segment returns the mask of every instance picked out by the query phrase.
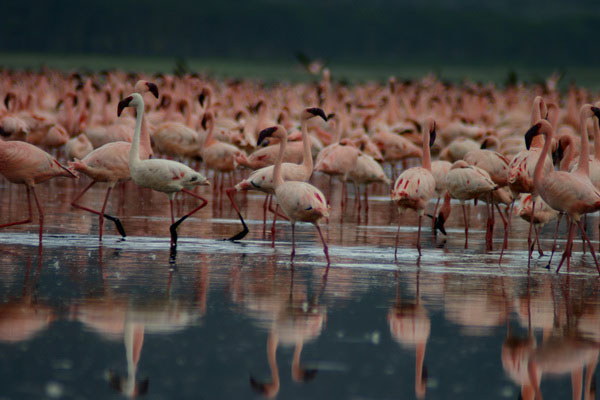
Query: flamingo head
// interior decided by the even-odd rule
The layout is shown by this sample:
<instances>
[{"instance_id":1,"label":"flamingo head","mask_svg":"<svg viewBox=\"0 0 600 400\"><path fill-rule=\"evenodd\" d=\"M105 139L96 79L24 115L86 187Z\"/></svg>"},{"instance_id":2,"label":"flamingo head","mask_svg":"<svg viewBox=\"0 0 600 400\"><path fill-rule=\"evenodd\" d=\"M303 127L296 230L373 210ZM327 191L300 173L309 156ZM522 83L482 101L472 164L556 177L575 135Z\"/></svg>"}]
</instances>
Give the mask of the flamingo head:
<instances>
[{"instance_id":1,"label":"flamingo head","mask_svg":"<svg viewBox=\"0 0 600 400\"><path fill-rule=\"evenodd\" d=\"M214 116L212 112L210 111L206 111L203 116L201 123L202 128L206 131L208 128L208 123L210 122L212 123L214 119Z\"/></svg>"},{"instance_id":2,"label":"flamingo head","mask_svg":"<svg viewBox=\"0 0 600 400\"><path fill-rule=\"evenodd\" d=\"M528 150L530 149L533 138L539 134L540 134L540 131L541 125L539 122L534 125L527 131L525 135L525 139L526 149Z\"/></svg>"},{"instance_id":3,"label":"flamingo head","mask_svg":"<svg viewBox=\"0 0 600 400\"><path fill-rule=\"evenodd\" d=\"M257 146L260 146L263 141L267 138L272 136L281 137L285 137L285 131L283 127L279 125L271 127L262 130L259 134L257 142Z\"/></svg>"},{"instance_id":4,"label":"flamingo head","mask_svg":"<svg viewBox=\"0 0 600 400\"><path fill-rule=\"evenodd\" d=\"M324 121L328 121L328 117L322 109L317 107L312 107L314 108L306 108L303 113L301 118L306 120L317 116L321 117Z\"/></svg>"},{"instance_id":5,"label":"flamingo head","mask_svg":"<svg viewBox=\"0 0 600 400\"><path fill-rule=\"evenodd\" d=\"M198 101L200 105L200 106L204 108L204 104L207 98L209 98L212 94L212 92L210 88L208 87L203 87L199 95L198 96Z\"/></svg>"},{"instance_id":6,"label":"flamingo head","mask_svg":"<svg viewBox=\"0 0 600 400\"><path fill-rule=\"evenodd\" d=\"M592 106L591 109L595 116L600 120L600 108L598 107Z\"/></svg>"},{"instance_id":7,"label":"flamingo head","mask_svg":"<svg viewBox=\"0 0 600 400\"><path fill-rule=\"evenodd\" d=\"M143 107L143 100L140 94L138 93L133 93L133 94L125 98L118 103L118 116L120 116L125 107L136 107L141 104Z\"/></svg>"},{"instance_id":8,"label":"flamingo head","mask_svg":"<svg viewBox=\"0 0 600 400\"><path fill-rule=\"evenodd\" d=\"M143 80L138 80L135 85L134 90L139 93L149 92L153 94L155 98L159 99L159 95L158 86L154 83Z\"/></svg>"}]
</instances>

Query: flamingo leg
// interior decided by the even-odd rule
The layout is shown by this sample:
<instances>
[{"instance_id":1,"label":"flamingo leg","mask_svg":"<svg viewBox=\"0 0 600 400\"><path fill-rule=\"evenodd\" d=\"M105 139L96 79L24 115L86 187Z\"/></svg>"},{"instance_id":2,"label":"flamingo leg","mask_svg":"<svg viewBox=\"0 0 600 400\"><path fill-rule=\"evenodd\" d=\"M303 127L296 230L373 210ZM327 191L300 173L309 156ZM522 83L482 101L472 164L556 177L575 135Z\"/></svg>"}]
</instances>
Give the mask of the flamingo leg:
<instances>
[{"instance_id":1,"label":"flamingo leg","mask_svg":"<svg viewBox=\"0 0 600 400\"><path fill-rule=\"evenodd\" d=\"M99 240L102 240L103 230L104 218L108 219L114 223L119 233L123 238L127 236L119 218L109 215L104 212L112 187L110 185L107 190L104 201L102 210L99 211L77 204L77 201L98 181L92 181L89 185L84 188L75 198L71 203L71 206L94 214L99 216ZM121 192L123 192L123 187L121 183Z\"/></svg>"},{"instance_id":2,"label":"flamingo leg","mask_svg":"<svg viewBox=\"0 0 600 400\"><path fill-rule=\"evenodd\" d=\"M492 195L491 192L488 196L488 203L486 204L486 208L488 219L487 217L486 238L486 250L491 251L493 247L492 241L493 237L494 219L494 213L492 205Z\"/></svg>"},{"instance_id":3,"label":"flamingo leg","mask_svg":"<svg viewBox=\"0 0 600 400\"><path fill-rule=\"evenodd\" d=\"M596 265L596 267L600 275L600 267L594 250L591 242L582 224L581 220L580 220L577 222L582 235L583 241L584 239L587 243Z\"/></svg>"},{"instance_id":4,"label":"flamingo leg","mask_svg":"<svg viewBox=\"0 0 600 400\"><path fill-rule=\"evenodd\" d=\"M398 221L398 227L395 240L395 246L394 259L397 260L397 253L399 242L400 224L400 218L402 214L400 214Z\"/></svg>"},{"instance_id":5,"label":"flamingo leg","mask_svg":"<svg viewBox=\"0 0 600 400\"><path fill-rule=\"evenodd\" d=\"M539 257L542 257L544 255L539 238L539 230L540 230L539 226L534 226L535 232L535 238L534 242L537 242L538 251Z\"/></svg>"},{"instance_id":6,"label":"flamingo leg","mask_svg":"<svg viewBox=\"0 0 600 400\"><path fill-rule=\"evenodd\" d=\"M581 240L582 242L582 249L584 255L586 252L585 240L583 236L583 231L584 233L587 229L587 214L584 214L583 220L583 225L580 225L578 222L579 227L582 232Z\"/></svg>"},{"instance_id":7,"label":"flamingo leg","mask_svg":"<svg viewBox=\"0 0 600 400\"><path fill-rule=\"evenodd\" d=\"M418 229L417 240L417 244L416 246L419 254L419 258L422 255L421 250L420 239L421 233L422 215L419 215L418 220Z\"/></svg>"},{"instance_id":8,"label":"flamingo leg","mask_svg":"<svg viewBox=\"0 0 600 400\"><path fill-rule=\"evenodd\" d=\"M510 205L508 213L508 218L507 216L508 222L508 227L509 231L510 231L512 220L513 211L515 202L515 200L513 199Z\"/></svg>"},{"instance_id":9,"label":"flamingo leg","mask_svg":"<svg viewBox=\"0 0 600 400\"><path fill-rule=\"evenodd\" d=\"M32 209L30 193L30 187L26 186L27 197L28 201L28 218L25 220L8 223L0 225L0 229L1 228L18 225L26 224L31 222L32 220Z\"/></svg>"},{"instance_id":10,"label":"flamingo leg","mask_svg":"<svg viewBox=\"0 0 600 400\"><path fill-rule=\"evenodd\" d=\"M435 239L436 234L435 225L435 224L437 216L437 212L439 205L440 201L440 197L438 197L432 214L432 233Z\"/></svg>"},{"instance_id":11,"label":"flamingo leg","mask_svg":"<svg viewBox=\"0 0 600 400\"><path fill-rule=\"evenodd\" d=\"M272 226L271 228L272 242L272 248L276 247L275 246L275 242L276 224L277 216L279 215L278 211L279 205L277 204L275 209ZM294 228L294 224L292 224L292 232Z\"/></svg>"},{"instance_id":12,"label":"flamingo leg","mask_svg":"<svg viewBox=\"0 0 600 400\"><path fill-rule=\"evenodd\" d=\"M548 263L546 267L548 269L550 269L550 265L554 254L555 253L557 240L559 225L563 215L563 213L559 213L555 229L553 244L551 252L551 256Z\"/></svg>"},{"instance_id":13,"label":"flamingo leg","mask_svg":"<svg viewBox=\"0 0 600 400\"><path fill-rule=\"evenodd\" d=\"M267 205L271 198L271 195L269 194L266 195L263 205L263 236L264 236L266 232L267 210Z\"/></svg>"},{"instance_id":14,"label":"flamingo leg","mask_svg":"<svg viewBox=\"0 0 600 400\"><path fill-rule=\"evenodd\" d=\"M291 261L293 261L295 254L295 224L293 223L291 224L292 230L292 246L291 257Z\"/></svg>"},{"instance_id":15,"label":"flamingo leg","mask_svg":"<svg viewBox=\"0 0 600 400\"><path fill-rule=\"evenodd\" d=\"M468 247L468 220L466 210L464 203L461 204L461 205L463 213L464 224L465 228L465 249L469 248Z\"/></svg>"},{"instance_id":16,"label":"flamingo leg","mask_svg":"<svg viewBox=\"0 0 600 400\"><path fill-rule=\"evenodd\" d=\"M186 219L204 207L208 204L208 200L201 196L191 191L182 188L182 192L185 193L202 201L202 203L191 211L180 218L180 219L173 223L170 227L172 246L176 246L177 240L177 227ZM171 215L172 219L173 221L173 215Z\"/></svg>"},{"instance_id":17,"label":"flamingo leg","mask_svg":"<svg viewBox=\"0 0 600 400\"><path fill-rule=\"evenodd\" d=\"M278 208L274 209L273 210L272 204L272 200L270 203L269 201L269 206L268 208L271 213L277 213L277 216L282 219L286 221L289 221L289 218L285 215L279 212L278 213Z\"/></svg>"},{"instance_id":18,"label":"flamingo leg","mask_svg":"<svg viewBox=\"0 0 600 400\"><path fill-rule=\"evenodd\" d=\"M315 224L315 226L318 232L320 237L323 244L323 249L327 260L327 264L329 267L330 263L330 258L328 252L328 247L325 240L319 225L317 224Z\"/></svg>"},{"instance_id":19,"label":"flamingo leg","mask_svg":"<svg viewBox=\"0 0 600 400\"><path fill-rule=\"evenodd\" d=\"M533 222L535 218L535 199L532 195L532 213L530 219L529 229L528 236L528 268L529 270L530 266L532 255L532 232Z\"/></svg>"},{"instance_id":20,"label":"flamingo leg","mask_svg":"<svg viewBox=\"0 0 600 400\"><path fill-rule=\"evenodd\" d=\"M509 224L507 220L500 209L498 204L494 203L495 206L502 220L504 227L504 233L503 250L507 248L508 238L508 229Z\"/></svg>"},{"instance_id":21,"label":"flamingo leg","mask_svg":"<svg viewBox=\"0 0 600 400\"><path fill-rule=\"evenodd\" d=\"M44 214L43 210L39 201L34 187L31 187L31 191L33 195L38 211L39 225L39 242L41 246L42 240L43 228L44 218Z\"/></svg>"},{"instance_id":22,"label":"flamingo leg","mask_svg":"<svg viewBox=\"0 0 600 400\"><path fill-rule=\"evenodd\" d=\"M567 260L567 270L569 270L570 266L570 255L573 239L573 237L574 225L572 221L569 221L569 228L567 240L567 243L560 262L556 272L558 273L560 270L563 263L566 258Z\"/></svg>"},{"instance_id":23,"label":"flamingo leg","mask_svg":"<svg viewBox=\"0 0 600 400\"><path fill-rule=\"evenodd\" d=\"M355 204L357 204L357 210L359 214L361 210L361 201L360 196L359 187L356 182L354 182Z\"/></svg>"},{"instance_id":24,"label":"flamingo leg","mask_svg":"<svg viewBox=\"0 0 600 400\"><path fill-rule=\"evenodd\" d=\"M243 226L243 230L226 240L232 241L241 240L247 235L249 231L246 224L236 203L234 198L234 194L237 193L237 190L235 187L233 187L226 189L226 193L233 207L237 213Z\"/></svg>"},{"instance_id":25,"label":"flamingo leg","mask_svg":"<svg viewBox=\"0 0 600 400\"><path fill-rule=\"evenodd\" d=\"M368 213L369 206L368 203L368 184L365 184L365 200L364 198L365 204L365 213L369 214Z\"/></svg>"}]
</instances>

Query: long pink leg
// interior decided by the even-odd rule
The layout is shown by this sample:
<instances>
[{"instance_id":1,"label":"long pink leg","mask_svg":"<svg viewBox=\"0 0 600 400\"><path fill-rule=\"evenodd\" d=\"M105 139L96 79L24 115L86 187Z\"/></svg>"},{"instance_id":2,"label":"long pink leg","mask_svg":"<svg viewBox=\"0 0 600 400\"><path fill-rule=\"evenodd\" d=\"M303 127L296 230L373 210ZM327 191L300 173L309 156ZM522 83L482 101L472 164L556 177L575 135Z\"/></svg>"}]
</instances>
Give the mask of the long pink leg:
<instances>
[{"instance_id":1,"label":"long pink leg","mask_svg":"<svg viewBox=\"0 0 600 400\"><path fill-rule=\"evenodd\" d=\"M421 229L422 217L423 216L419 215L418 220L418 225L417 244L417 249L420 257L422 255L421 250L420 239L421 233Z\"/></svg>"},{"instance_id":2,"label":"long pink leg","mask_svg":"<svg viewBox=\"0 0 600 400\"><path fill-rule=\"evenodd\" d=\"M461 206L462 206L464 223L465 229L465 249L469 248L468 247L468 220L466 210L464 203L462 203Z\"/></svg>"},{"instance_id":3,"label":"long pink leg","mask_svg":"<svg viewBox=\"0 0 600 400\"><path fill-rule=\"evenodd\" d=\"M229 238L230 241L240 240L246 236L249 231L246 224L236 203L234 197L235 193L237 193L237 189L234 187L226 189L226 193L233 207L237 213L243 226L243 230L235 235Z\"/></svg>"},{"instance_id":4,"label":"long pink leg","mask_svg":"<svg viewBox=\"0 0 600 400\"><path fill-rule=\"evenodd\" d=\"M369 185L365 184L365 211L368 215L369 204L368 203L368 186Z\"/></svg>"},{"instance_id":5,"label":"long pink leg","mask_svg":"<svg viewBox=\"0 0 600 400\"><path fill-rule=\"evenodd\" d=\"M361 210L361 201L360 196L359 187L356 182L354 182L354 186L355 198L354 203L355 201L355 205L357 205L357 210L359 214Z\"/></svg>"},{"instance_id":6,"label":"long pink leg","mask_svg":"<svg viewBox=\"0 0 600 400\"><path fill-rule=\"evenodd\" d=\"M263 204L263 236L265 235L266 231L267 211L267 207L269 200L270 202L271 195L269 194L267 194L265 198L265 200Z\"/></svg>"},{"instance_id":7,"label":"long pink leg","mask_svg":"<svg viewBox=\"0 0 600 400\"><path fill-rule=\"evenodd\" d=\"M272 201L269 202L268 210L272 213L277 213L277 216L282 219L286 221L289 221L289 218L285 215L279 212L278 209L279 208L273 209L272 205ZM271 196L271 200L272 198L274 196Z\"/></svg>"},{"instance_id":8,"label":"long pink leg","mask_svg":"<svg viewBox=\"0 0 600 400\"><path fill-rule=\"evenodd\" d=\"M551 256L548 263L546 267L548 269L550 269L550 265L554 254L556 249L556 245L558 233L559 225L563 215L563 213L559 213L555 229L554 236L553 244L551 252Z\"/></svg>"},{"instance_id":9,"label":"long pink leg","mask_svg":"<svg viewBox=\"0 0 600 400\"><path fill-rule=\"evenodd\" d=\"M590 253L591 251L597 269L600 275L600 267L598 263L594 249L590 240L582 224L581 220L579 220L578 223L579 228L581 232L583 238L587 243L590 248Z\"/></svg>"},{"instance_id":10,"label":"long pink leg","mask_svg":"<svg viewBox=\"0 0 600 400\"><path fill-rule=\"evenodd\" d=\"M432 214L433 215L432 222L432 233L435 238L436 231L435 230L435 223L437 216L437 212L439 205L440 201L440 197L438 197Z\"/></svg>"},{"instance_id":11,"label":"long pink leg","mask_svg":"<svg viewBox=\"0 0 600 400\"><path fill-rule=\"evenodd\" d=\"M33 195L38 211L39 225L39 243L41 246L42 240L43 227L44 219L44 213L41 206L35 191L35 187L31 187L31 191Z\"/></svg>"},{"instance_id":12,"label":"long pink leg","mask_svg":"<svg viewBox=\"0 0 600 400\"><path fill-rule=\"evenodd\" d=\"M295 254L295 224L293 223L291 224L292 228L292 246L291 257L291 261L293 261Z\"/></svg>"},{"instance_id":13,"label":"long pink leg","mask_svg":"<svg viewBox=\"0 0 600 400\"><path fill-rule=\"evenodd\" d=\"M189 190L183 189L182 192L185 193L202 201L202 203L191 211L183 216L178 220L171 225L170 228L172 246L177 244L177 233L176 228L186 219L204 207L208 204L208 200L201 196ZM173 221L173 215L171 215L172 219Z\"/></svg>"},{"instance_id":14,"label":"long pink leg","mask_svg":"<svg viewBox=\"0 0 600 400\"><path fill-rule=\"evenodd\" d=\"M539 238L539 230L540 230L539 226L534 226L535 234L535 238L534 242L537 242L538 253L541 258L544 255Z\"/></svg>"},{"instance_id":15,"label":"long pink leg","mask_svg":"<svg viewBox=\"0 0 600 400\"><path fill-rule=\"evenodd\" d=\"M398 227L395 240L395 246L394 259L397 260L397 253L399 242L400 223L400 220L401 214L399 217L398 223Z\"/></svg>"},{"instance_id":16,"label":"long pink leg","mask_svg":"<svg viewBox=\"0 0 600 400\"><path fill-rule=\"evenodd\" d=\"M556 272L558 273L560 270L563 263L566 258L567 260L567 269L569 272L570 264L570 254L573 240L573 236L574 226L573 221L569 221L569 228L567 240L567 243L560 262Z\"/></svg>"},{"instance_id":17,"label":"long pink leg","mask_svg":"<svg viewBox=\"0 0 600 400\"><path fill-rule=\"evenodd\" d=\"M528 268L529 270L532 256L533 249L532 248L532 230L535 213L535 199L532 195L532 212L529 226L528 239Z\"/></svg>"},{"instance_id":18,"label":"long pink leg","mask_svg":"<svg viewBox=\"0 0 600 400\"><path fill-rule=\"evenodd\" d=\"M99 216L99 240L102 240L103 233L104 217L114 222L116 227L118 231L122 237L126 237L125 231L119 218L109 215L104 212L110 194L112 189L110 186L107 190L104 201L103 206L101 211L99 211L77 204L77 201L98 181L93 181L81 191L71 203L71 206L75 207L94 214Z\"/></svg>"},{"instance_id":19,"label":"long pink leg","mask_svg":"<svg viewBox=\"0 0 600 400\"><path fill-rule=\"evenodd\" d=\"M28 201L28 218L25 220L8 223L0 225L0 228L31 223L32 221L32 209L30 193L30 187L26 186L27 197Z\"/></svg>"},{"instance_id":20,"label":"long pink leg","mask_svg":"<svg viewBox=\"0 0 600 400\"><path fill-rule=\"evenodd\" d=\"M495 206L502 220L504 228L504 233L503 250L507 248L508 238L508 222L504 215L503 214L497 203L494 203Z\"/></svg>"},{"instance_id":21,"label":"long pink leg","mask_svg":"<svg viewBox=\"0 0 600 400\"><path fill-rule=\"evenodd\" d=\"M275 242L276 224L277 216L279 215L278 211L279 205L277 204L275 209L272 226L271 230L272 238L272 248L276 247L275 246ZM294 225L293 223L292 226L292 230L293 232Z\"/></svg>"},{"instance_id":22,"label":"long pink leg","mask_svg":"<svg viewBox=\"0 0 600 400\"><path fill-rule=\"evenodd\" d=\"M319 225L317 224L315 224L315 226L318 232L320 237L323 244L324 253L325 253L327 261L327 264L329 267L330 263L330 258L328 252L328 247L325 240Z\"/></svg>"}]
</instances>

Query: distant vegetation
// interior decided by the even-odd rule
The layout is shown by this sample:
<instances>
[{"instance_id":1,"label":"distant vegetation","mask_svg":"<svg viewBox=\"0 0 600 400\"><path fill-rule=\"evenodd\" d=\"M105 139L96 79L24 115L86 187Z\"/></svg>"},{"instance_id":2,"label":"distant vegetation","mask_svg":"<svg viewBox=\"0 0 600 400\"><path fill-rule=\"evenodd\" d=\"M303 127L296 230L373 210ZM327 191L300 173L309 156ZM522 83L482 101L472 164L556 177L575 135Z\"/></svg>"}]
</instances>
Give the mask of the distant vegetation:
<instances>
[{"instance_id":1,"label":"distant vegetation","mask_svg":"<svg viewBox=\"0 0 600 400\"><path fill-rule=\"evenodd\" d=\"M531 66L553 68L570 68L574 66L600 66L600 53L596 44L600 34L600 3L596 0L547 1L487 0L371 0L367 1L333 0L310 1L300 0L169 0L109 0L84 2L69 0L3 0L0 15L0 53L90 54L165 57L173 59L240 59L267 62L293 62L297 51L341 64L376 65L420 65Z\"/></svg>"}]
</instances>

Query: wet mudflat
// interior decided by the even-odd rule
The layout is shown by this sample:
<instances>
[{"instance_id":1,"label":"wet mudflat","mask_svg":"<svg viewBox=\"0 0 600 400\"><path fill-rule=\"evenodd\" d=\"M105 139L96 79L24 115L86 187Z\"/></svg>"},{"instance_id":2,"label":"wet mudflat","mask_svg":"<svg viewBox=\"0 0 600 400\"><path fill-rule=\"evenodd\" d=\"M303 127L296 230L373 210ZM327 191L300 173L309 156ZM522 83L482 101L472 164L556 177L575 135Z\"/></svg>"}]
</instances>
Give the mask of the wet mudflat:
<instances>
[{"instance_id":1,"label":"wet mudflat","mask_svg":"<svg viewBox=\"0 0 600 400\"><path fill-rule=\"evenodd\" d=\"M317 177L316 183L330 199L333 214L323 226L333 264L327 269L317 232L311 225L299 224L296 233L298 247L294 264L290 263L291 229L286 221L279 222L275 249L271 248L270 225L263 235L262 194L237 195L251 232L241 243L221 241L241 229L226 197L220 199L208 188L198 192L209 197L209 205L180 225L176 259L169 252L167 196L128 184L115 190L107 210L121 219L128 235L123 241L107 220L104 241L98 243L98 218L68 205L85 182L50 181L38 189L46 210L43 248L38 248L37 224L0 230L0 399L47 398L120 398L143 394L147 399L232 398L332 399L453 398L528 398L538 382L545 398L569 398L573 392L591 392L600 339L600 284L589 252L583 255L578 242L569 275L546 270L547 254L527 269L526 224L514 217L509 243L502 265L498 266L503 230L497 219L493 252L484 251L485 206L471 206L470 248L465 251L461 209L455 206L447 224L448 236L432 237L428 220L423 230L423 257L416 258L416 215L408 213L402 221L398 261L392 256L398 216L383 186L369 194L369 212L355 210L352 192L342 215L339 185ZM0 204L3 222L27 216L25 189L1 181ZM83 198L86 205L100 209L105 187L97 185ZM598 218L590 216L587 227L594 244L598 245ZM182 198L177 204L178 215L196 206L195 200ZM542 234L544 249L550 249L553 226L545 227ZM564 226L559 243L564 244Z\"/></svg>"}]
</instances>

